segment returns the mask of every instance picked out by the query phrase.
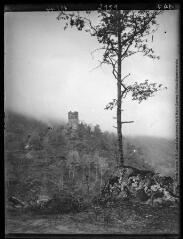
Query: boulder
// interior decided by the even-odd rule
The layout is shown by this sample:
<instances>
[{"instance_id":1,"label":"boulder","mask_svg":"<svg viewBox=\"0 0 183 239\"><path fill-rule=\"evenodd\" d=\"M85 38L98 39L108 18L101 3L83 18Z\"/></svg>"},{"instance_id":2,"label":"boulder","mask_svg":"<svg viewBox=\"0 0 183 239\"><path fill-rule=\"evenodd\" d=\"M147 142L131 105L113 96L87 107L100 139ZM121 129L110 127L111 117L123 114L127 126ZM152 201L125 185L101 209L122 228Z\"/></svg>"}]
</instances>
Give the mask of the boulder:
<instances>
[{"instance_id":1,"label":"boulder","mask_svg":"<svg viewBox=\"0 0 183 239\"><path fill-rule=\"evenodd\" d=\"M131 199L135 197L139 202L146 202L152 205L158 205L163 204L163 205L167 204L168 205L177 201L175 195L173 195L173 179L170 177L163 177L148 170L143 170L135 169L132 167L125 167L125 168L118 170L118 176L111 176L104 186L102 190L102 197L106 199L106 201L116 198L119 199Z\"/></svg>"}]
</instances>

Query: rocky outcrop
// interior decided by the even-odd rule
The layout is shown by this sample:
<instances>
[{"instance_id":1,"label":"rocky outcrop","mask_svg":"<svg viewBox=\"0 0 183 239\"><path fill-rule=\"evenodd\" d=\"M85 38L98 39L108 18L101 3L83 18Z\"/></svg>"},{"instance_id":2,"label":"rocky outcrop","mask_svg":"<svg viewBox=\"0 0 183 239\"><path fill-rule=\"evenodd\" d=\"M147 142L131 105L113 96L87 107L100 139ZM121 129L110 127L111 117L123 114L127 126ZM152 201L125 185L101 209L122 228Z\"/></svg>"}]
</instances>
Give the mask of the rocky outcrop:
<instances>
[{"instance_id":1,"label":"rocky outcrop","mask_svg":"<svg viewBox=\"0 0 183 239\"><path fill-rule=\"evenodd\" d=\"M154 173L153 171L137 169L126 165L123 169L118 170L117 174L110 177L104 186L101 193L101 198L103 198L103 201L128 200L132 200L150 204L153 206L167 204L171 205L177 202L179 197L173 193L173 188L174 180L170 177L164 177Z\"/></svg>"}]
</instances>

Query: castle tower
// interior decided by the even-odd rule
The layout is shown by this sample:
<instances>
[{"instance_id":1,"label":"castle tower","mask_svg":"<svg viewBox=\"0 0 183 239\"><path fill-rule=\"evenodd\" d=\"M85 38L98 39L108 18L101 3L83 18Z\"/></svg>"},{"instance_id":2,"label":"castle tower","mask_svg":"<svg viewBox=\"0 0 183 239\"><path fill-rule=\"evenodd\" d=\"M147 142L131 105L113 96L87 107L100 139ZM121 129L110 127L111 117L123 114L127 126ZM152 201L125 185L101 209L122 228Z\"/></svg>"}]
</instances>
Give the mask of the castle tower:
<instances>
[{"instance_id":1,"label":"castle tower","mask_svg":"<svg viewBox=\"0 0 183 239\"><path fill-rule=\"evenodd\" d=\"M76 130L78 127L79 122L78 113L77 111L73 112L69 111L71 112L68 112L68 125L71 129Z\"/></svg>"}]
</instances>

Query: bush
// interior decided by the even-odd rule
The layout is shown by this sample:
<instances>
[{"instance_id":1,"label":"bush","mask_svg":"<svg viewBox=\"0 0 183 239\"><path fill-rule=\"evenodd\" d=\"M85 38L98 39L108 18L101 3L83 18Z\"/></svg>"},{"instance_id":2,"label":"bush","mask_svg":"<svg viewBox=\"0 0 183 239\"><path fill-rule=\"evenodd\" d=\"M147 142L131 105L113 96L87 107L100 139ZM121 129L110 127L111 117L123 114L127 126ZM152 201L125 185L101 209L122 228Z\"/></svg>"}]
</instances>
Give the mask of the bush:
<instances>
[{"instance_id":1,"label":"bush","mask_svg":"<svg viewBox=\"0 0 183 239\"><path fill-rule=\"evenodd\" d=\"M70 194L66 192L62 192L54 195L53 198L43 204L35 206L33 210L39 213L54 214L60 214L72 212L79 212L81 209L81 204L79 199Z\"/></svg>"}]
</instances>

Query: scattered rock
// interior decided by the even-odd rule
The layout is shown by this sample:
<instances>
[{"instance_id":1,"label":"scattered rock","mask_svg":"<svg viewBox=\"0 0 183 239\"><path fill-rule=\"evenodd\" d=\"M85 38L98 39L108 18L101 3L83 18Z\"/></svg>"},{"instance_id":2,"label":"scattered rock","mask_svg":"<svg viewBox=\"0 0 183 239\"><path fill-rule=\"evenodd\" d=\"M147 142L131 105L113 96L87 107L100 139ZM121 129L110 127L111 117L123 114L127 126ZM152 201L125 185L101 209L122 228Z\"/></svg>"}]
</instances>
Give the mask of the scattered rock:
<instances>
[{"instance_id":1,"label":"scattered rock","mask_svg":"<svg viewBox=\"0 0 183 239\"><path fill-rule=\"evenodd\" d=\"M8 201L12 207L17 208L21 208L26 206L26 203L22 201L14 196L10 196L8 199Z\"/></svg>"}]
</instances>

